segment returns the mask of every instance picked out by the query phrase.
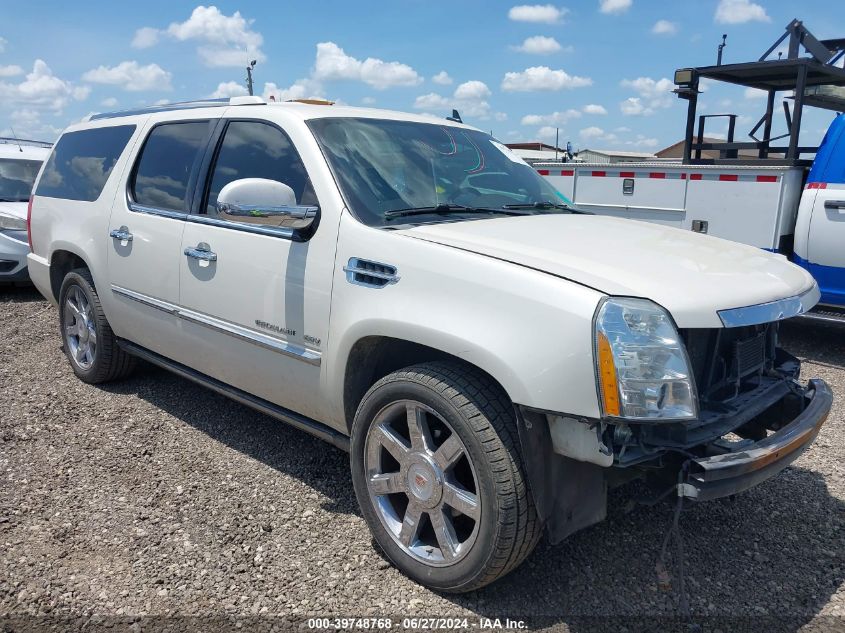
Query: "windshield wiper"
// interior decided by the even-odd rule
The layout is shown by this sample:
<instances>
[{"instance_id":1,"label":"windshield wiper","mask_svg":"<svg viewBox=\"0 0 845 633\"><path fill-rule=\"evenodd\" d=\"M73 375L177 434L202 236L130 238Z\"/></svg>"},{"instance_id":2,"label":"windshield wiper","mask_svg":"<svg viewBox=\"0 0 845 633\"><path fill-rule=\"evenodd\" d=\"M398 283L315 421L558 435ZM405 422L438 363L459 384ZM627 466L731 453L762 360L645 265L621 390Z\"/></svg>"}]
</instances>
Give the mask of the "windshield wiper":
<instances>
[{"instance_id":1,"label":"windshield wiper","mask_svg":"<svg viewBox=\"0 0 845 633\"><path fill-rule=\"evenodd\" d=\"M558 209L565 210L571 213L580 214L588 214L590 213L562 203L555 203L547 201L542 201L540 202L505 204L502 208L510 210L533 210L531 209L543 210Z\"/></svg>"},{"instance_id":2,"label":"windshield wiper","mask_svg":"<svg viewBox=\"0 0 845 633\"><path fill-rule=\"evenodd\" d=\"M492 213L510 215L524 215L520 213L514 213L513 210L506 207L497 209L493 208L484 208L472 207L456 204L448 204L445 203L426 207L418 207L388 211L384 213L385 220L390 220L399 217L432 214L462 214L466 213L477 214L487 214Z\"/></svg>"}]
</instances>

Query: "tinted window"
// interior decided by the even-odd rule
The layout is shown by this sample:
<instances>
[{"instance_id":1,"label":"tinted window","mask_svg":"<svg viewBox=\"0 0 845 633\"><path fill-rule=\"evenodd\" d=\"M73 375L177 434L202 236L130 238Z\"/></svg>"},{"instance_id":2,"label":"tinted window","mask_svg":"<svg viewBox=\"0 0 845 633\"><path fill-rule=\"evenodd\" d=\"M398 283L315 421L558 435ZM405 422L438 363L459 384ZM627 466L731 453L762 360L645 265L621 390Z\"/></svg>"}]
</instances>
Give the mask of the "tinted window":
<instances>
[{"instance_id":1,"label":"tinted window","mask_svg":"<svg viewBox=\"0 0 845 633\"><path fill-rule=\"evenodd\" d=\"M39 183L36 194L44 196L92 202L99 197L106 183L116 162L135 130L135 125L118 126L98 128L67 133L61 137L49 159Z\"/></svg>"},{"instance_id":2,"label":"tinted window","mask_svg":"<svg viewBox=\"0 0 845 633\"><path fill-rule=\"evenodd\" d=\"M245 178L263 178L282 182L293 189L298 204L312 205L316 204L316 198L311 187L305 168L296 150L286 135L276 127L261 122L233 121L228 126L220 148L212 176L207 199L206 211L210 214L216 213L217 196L224 186L235 180Z\"/></svg>"},{"instance_id":3,"label":"tinted window","mask_svg":"<svg viewBox=\"0 0 845 633\"><path fill-rule=\"evenodd\" d=\"M203 147L210 125L208 121L199 122L172 123L160 125L153 129L146 141L136 168L132 185L133 199L139 204L165 210L184 211L190 175Z\"/></svg>"},{"instance_id":4,"label":"tinted window","mask_svg":"<svg viewBox=\"0 0 845 633\"><path fill-rule=\"evenodd\" d=\"M37 174L42 164L41 161L13 159L0 159L0 202L19 202L28 200Z\"/></svg>"}]
</instances>

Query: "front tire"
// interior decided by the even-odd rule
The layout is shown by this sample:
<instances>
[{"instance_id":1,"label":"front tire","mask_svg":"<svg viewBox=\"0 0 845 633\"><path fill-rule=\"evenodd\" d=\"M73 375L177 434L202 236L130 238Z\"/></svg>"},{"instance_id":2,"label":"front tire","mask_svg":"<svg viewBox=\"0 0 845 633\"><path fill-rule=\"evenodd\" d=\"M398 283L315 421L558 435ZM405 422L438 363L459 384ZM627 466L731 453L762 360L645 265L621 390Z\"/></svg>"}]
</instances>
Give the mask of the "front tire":
<instances>
[{"instance_id":1,"label":"front tire","mask_svg":"<svg viewBox=\"0 0 845 633\"><path fill-rule=\"evenodd\" d=\"M135 359L120 348L102 309L90 270L80 267L68 273L63 280L59 295L59 305L60 327L64 351L75 374L86 383L97 384L124 378L132 372L136 363Z\"/></svg>"},{"instance_id":2,"label":"front tire","mask_svg":"<svg viewBox=\"0 0 845 633\"><path fill-rule=\"evenodd\" d=\"M466 592L487 585L514 569L530 554L539 539L541 527L528 489L521 462L513 407L499 386L483 373L456 363L438 362L418 365L392 373L376 383L363 398L353 422L351 448L352 475L359 506L376 540L391 561L404 573L420 583L441 591Z\"/></svg>"}]
</instances>

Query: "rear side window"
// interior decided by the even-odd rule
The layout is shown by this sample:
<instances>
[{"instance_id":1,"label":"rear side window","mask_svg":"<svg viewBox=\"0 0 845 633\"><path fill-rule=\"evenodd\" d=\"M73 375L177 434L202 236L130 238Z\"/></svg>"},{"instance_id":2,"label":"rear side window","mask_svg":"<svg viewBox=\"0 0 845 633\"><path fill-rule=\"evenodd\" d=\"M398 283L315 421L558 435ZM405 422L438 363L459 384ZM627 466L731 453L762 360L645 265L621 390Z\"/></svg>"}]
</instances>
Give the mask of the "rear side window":
<instances>
[{"instance_id":1,"label":"rear side window","mask_svg":"<svg viewBox=\"0 0 845 633\"><path fill-rule=\"evenodd\" d=\"M90 129L67 133L61 137L49 159L40 180L35 194L41 196L91 202L99 197L117 161L135 130L134 124Z\"/></svg>"},{"instance_id":2,"label":"rear side window","mask_svg":"<svg viewBox=\"0 0 845 633\"><path fill-rule=\"evenodd\" d=\"M146 141L136 167L131 185L132 196L135 202L141 205L167 210L183 212L186 208L186 196L191 175L196 163L200 158L210 126L210 121L161 124L153 128Z\"/></svg>"}]
</instances>

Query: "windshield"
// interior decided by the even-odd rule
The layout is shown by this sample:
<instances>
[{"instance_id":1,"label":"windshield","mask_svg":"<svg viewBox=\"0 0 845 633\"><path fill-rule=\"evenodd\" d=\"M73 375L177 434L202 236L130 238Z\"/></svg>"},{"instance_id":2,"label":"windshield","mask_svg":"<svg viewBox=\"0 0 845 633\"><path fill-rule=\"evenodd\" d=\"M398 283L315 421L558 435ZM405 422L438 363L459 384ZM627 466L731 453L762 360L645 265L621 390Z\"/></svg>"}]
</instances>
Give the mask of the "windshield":
<instances>
[{"instance_id":1,"label":"windshield","mask_svg":"<svg viewBox=\"0 0 845 633\"><path fill-rule=\"evenodd\" d=\"M351 210L363 222L372 226L391 226L411 222L416 223L538 213L568 212L567 200L529 166L506 147L485 133L447 125L372 119L342 118L324 118L309 121Z\"/></svg>"},{"instance_id":2,"label":"windshield","mask_svg":"<svg viewBox=\"0 0 845 633\"><path fill-rule=\"evenodd\" d=\"M29 200L33 185L41 165L41 161L14 159L0 159L0 202L25 202Z\"/></svg>"}]
</instances>

